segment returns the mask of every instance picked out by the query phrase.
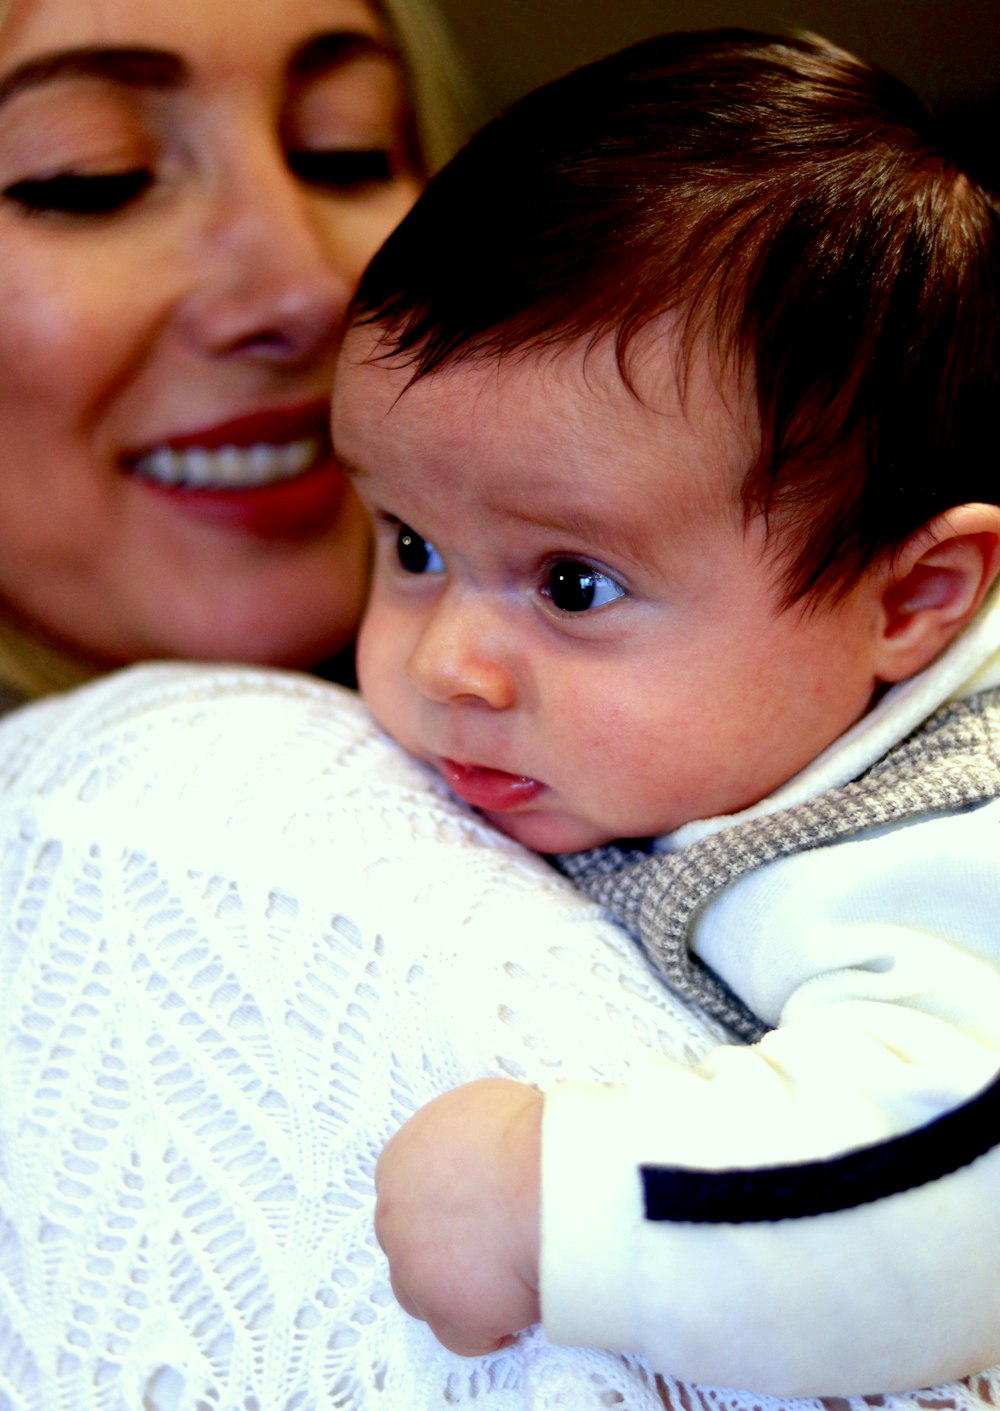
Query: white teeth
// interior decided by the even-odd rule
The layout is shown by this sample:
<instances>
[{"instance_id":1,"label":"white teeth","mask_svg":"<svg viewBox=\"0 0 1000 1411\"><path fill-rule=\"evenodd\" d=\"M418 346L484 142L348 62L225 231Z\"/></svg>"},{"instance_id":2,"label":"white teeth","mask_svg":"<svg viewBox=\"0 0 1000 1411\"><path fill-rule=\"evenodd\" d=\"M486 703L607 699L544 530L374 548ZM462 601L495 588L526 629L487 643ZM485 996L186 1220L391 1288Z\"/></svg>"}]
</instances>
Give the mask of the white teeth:
<instances>
[{"instance_id":1,"label":"white teeth","mask_svg":"<svg viewBox=\"0 0 1000 1411\"><path fill-rule=\"evenodd\" d=\"M162 485L222 489L253 488L290 479L314 466L323 446L318 438L309 438L281 445L257 444L249 447L227 446L216 449L196 447L179 451L163 447L141 458L134 466L135 474Z\"/></svg>"}]
</instances>

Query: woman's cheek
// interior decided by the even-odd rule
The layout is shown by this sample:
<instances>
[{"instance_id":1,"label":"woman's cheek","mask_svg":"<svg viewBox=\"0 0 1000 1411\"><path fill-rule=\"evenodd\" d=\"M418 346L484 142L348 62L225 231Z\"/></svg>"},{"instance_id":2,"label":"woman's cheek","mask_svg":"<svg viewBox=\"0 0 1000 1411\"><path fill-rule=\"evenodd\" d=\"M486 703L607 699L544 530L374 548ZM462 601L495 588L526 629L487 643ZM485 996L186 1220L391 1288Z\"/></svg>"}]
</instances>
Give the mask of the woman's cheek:
<instances>
[{"instance_id":1,"label":"woman's cheek","mask_svg":"<svg viewBox=\"0 0 1000 1411\"><path fill-rule=\"evenodd\" d=\"M99 402L105 392L104 382L113 384L121 372L120 362L127 359L142 360L146 345L143 308L148 303L149 283L131 277L122 259L63 259L19 258L18 250L4 250L5 241L0 230L0 379L10 389L20 389L32 399L49 398L54 391L53 415L75 388ZM122 298L115 298L115 289L122 290Z\"/></svg>"}]
</instances>

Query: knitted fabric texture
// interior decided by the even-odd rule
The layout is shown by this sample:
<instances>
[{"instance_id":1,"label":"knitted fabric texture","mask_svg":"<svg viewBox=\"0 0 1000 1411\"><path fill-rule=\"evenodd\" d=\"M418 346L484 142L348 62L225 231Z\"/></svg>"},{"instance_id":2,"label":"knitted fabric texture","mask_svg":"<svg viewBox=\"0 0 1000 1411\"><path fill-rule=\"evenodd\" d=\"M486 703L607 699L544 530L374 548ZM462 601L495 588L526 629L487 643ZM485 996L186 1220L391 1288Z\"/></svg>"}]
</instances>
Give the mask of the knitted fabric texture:
<instances>
[{"instance_id":1,"label":"knitted fabric texture","mask_svg":"<svg viewBox=\"0 0 1000 1411\"><path fill-rule=\"evenodd\" d=\"M973 806L1000 795L1000 692L993 689L941 709L921 728L855 780L786 809L742 822L706 837L674 853L655 853L613 845L556 859L558 867L638 938L649 956L674 990L725 1025L737 1038L754 1043L769 1028L690 948L691 931L698 914L714 896L754 869L794 853L829 845L880 826L902 824L926 815Z\"/></svg>"},{"instance_id":2,"label":"knitted fabric texture","mask_svg":"<svg viewBox=\"0 0 1000 1411\"><path fill-rule=\"evenodd\" d=\"M690 1063L717 1038L667 993L632 942L545 864L497 836L375 730L356 698L302 677L147 667L10 716L0 728L0 1035L0 1407L5 1411L572 1411L660 1411L665 1386L638 1357L552 1346L537 1328L494 1357L455 1357L396 1305L373 1229L375 1159L389 1135L423 1103L469 1078L503 1075L546 1086L563 1077L625 1079L632 1057L662 1054Z\"/></svg>"}]
</instances>

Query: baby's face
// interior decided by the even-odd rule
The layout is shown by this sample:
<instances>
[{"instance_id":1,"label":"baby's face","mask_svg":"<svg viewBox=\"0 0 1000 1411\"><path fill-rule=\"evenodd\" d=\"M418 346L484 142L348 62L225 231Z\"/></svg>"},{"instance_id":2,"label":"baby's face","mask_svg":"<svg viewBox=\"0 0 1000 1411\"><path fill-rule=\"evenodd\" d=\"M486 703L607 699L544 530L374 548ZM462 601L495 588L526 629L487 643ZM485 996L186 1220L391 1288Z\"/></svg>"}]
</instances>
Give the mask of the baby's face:
<instances>
[{"instance_id":1,"label":"baby's face","mask_svg":"<svg viewBox=\"0 0 1000 1411\"><path fill-rule=\"evenodd\" d=\"M774 557L760 521L745 524L736 493L753 450L746 398L721 395L704 357L691 361L683 404L672 371L670 334L635 377L642 401L623 384L610 349L600 346L586 358L579 347L502 362L473 359L406 386L410 371L364 360L376 350L372 332L357 328L349 337L337 377L334 416L337 450L375 521L377 547L372 598L358 648L361 689L380 724L503 831L540 852L576 851L618 837L657 835L691 820L741 810L788 780L867 709L876 683L862 646L871 611L861 594L811 612L779 608Z\"/></svg>"}]
</instances>

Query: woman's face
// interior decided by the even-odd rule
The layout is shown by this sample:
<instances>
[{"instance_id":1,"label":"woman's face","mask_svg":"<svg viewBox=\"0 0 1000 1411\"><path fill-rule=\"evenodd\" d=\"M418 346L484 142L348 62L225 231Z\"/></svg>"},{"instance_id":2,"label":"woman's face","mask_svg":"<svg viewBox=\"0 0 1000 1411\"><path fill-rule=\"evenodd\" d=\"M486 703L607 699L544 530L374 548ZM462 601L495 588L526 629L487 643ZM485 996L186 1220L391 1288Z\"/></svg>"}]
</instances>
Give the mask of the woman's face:
<instances>
[{"instance_id":1,"label":"woman's face","mask_svg":"<svg viewBox=\"0 0 1000 1411\"><path fill-rule=\"evenodd\" d=\"M363 516L333 462L327 434L327 405L346 306L364 264L412 201L418 186L407 145L402 84L378 20L362 0L17 0L0 31L0 609L99 665L172 655L307 665L351 640L360 614L368 552Z\"/></svg>"}]
</instances>

